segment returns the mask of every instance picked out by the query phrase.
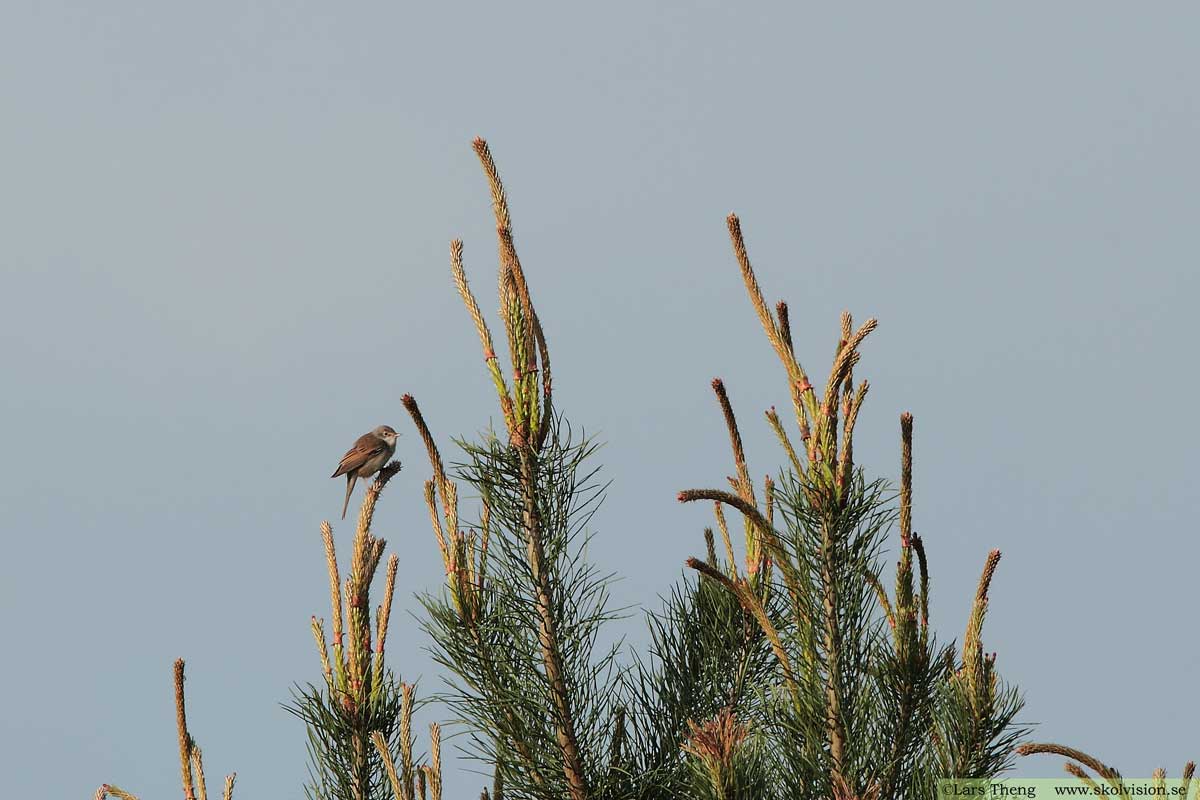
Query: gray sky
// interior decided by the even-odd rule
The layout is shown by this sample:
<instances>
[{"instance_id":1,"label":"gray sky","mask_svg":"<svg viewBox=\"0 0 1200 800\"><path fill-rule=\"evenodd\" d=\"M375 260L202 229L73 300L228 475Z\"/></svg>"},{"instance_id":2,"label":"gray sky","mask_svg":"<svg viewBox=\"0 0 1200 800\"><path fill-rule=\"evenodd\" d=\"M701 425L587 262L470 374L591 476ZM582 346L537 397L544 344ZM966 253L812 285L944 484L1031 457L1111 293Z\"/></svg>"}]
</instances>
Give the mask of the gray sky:
<instances>
[{"instance_id":1,"label":"gray sky","mask_svg":"<svg viewBox=\"0 0 1200 800\"><path fill-rule=\"evenodd\" d=\"M1 663L0 770L10 796L80 798L108 780L150 799L179 793L169 665L188 658L190 720L213 776L236 768L243 797L297 797L305 776L304 729L280 708L293 682L319 679L307 620L329 614L318 522L337 516L344 484L327 477L355 436L382 422L398 426L406 468L389 489L376 527L402 557L391 661L431 690L437 683L410 595L439 585L439 560L419 491L429 471L398 397L413 392L442 442L484 428L496 411L475 336L449 281L447 241L464 237L468 270L487 310L494 309L495 246L487 190L468 142L487 136L509 188L517 240L551 344L560 407L607 443L600 455L613 488L596 522L595 561L622 574L617 603L653 605L701 545L708 509L675 503L678 488L720 485L732 468L710 378L725 378L758 476L782 463L760 412L787 403L786 385L742 290L722 219L736 209L768 298L790 300L799 351L823 375L842 308L881 319L858 373L872 381L855 452L874 475L897 475L899 412L916 414L916 527L929 543L937 630L958 639L987 550L1003 549L984 640L1005 677L1023 686L1037 738L1067 742L1139 776L1196 757L1196 603L1194 341L1198 199L1197 11L1193 4L947 4L832 11L798 4L390 4L169 4L9 2L0 29L0 220L0 335L4 356L0 493L7 535L0 571L0 618L8 643ZM474 796L480 782L448 762L447 796ZM1025 762L1022 775L1062 775L1059 759ZM620 629L640 644L642 623L632 618Z\"/></svg>"}]
</instances>

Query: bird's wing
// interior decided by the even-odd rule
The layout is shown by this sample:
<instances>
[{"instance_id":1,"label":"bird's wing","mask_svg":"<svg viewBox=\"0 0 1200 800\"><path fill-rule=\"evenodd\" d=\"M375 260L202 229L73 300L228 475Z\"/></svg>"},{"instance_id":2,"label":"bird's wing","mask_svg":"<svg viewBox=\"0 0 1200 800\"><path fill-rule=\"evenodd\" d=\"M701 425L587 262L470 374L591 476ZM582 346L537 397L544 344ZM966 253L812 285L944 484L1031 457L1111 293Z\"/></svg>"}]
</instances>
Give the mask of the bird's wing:
<instances>
[{"instance_id":1,"label":"bird's wing","mask_svg":"<svg viewBox=\"0 0 1200 800\"><path fill-rule=\"evenodd\" d=\"M369 460L386 450L385 442L371 434L364 434L355 442L353 446L342 458L337 469L331 477L337 477L358 469Z\"/></svg>"}]
</instances>

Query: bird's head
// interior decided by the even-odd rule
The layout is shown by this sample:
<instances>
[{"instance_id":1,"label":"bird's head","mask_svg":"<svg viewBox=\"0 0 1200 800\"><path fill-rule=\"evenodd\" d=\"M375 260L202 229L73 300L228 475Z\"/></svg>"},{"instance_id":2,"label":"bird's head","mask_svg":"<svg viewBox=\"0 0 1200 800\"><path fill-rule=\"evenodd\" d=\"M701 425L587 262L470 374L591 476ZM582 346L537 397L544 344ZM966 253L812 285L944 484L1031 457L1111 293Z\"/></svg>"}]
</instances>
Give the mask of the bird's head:
<instances>
[{"instance_id":1,"label":"bird's head","mask_svg":"<svg viewBox=\"0 0 1200 800\"><path fill-rule=\"evenodd\" d=\"M391 446L394 446L399 435L391 426L385 425L377 427L374 431L375 435L386 442Z\"/></svg>"}]
</instances>

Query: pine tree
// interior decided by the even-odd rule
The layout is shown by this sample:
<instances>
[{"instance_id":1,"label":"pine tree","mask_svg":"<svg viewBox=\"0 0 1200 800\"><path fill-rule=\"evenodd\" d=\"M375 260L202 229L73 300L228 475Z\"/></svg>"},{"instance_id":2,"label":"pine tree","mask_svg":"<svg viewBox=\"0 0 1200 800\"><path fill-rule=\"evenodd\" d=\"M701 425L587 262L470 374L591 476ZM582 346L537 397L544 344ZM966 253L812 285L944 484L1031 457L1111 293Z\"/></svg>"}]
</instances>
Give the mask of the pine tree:
<instances>
[{"instance_id":1,"label":"pine tree","mask_svg":"<svg viewBox=\"0 0 1200 800\"><path fill-rule=\"evenodd\" d=\"M924 541L912 530L912 417L901 419L902 465L898 504L883 479L869 479L853 461L853 432L869 384L853 382L861 345L877 324L871 319L856 330L846 313L829 376L819 396L795 353L786 303L768 310L749 260L737 217L727 223L750 300L786 373L798 437L792 436L774 408L765 414L787 461L757 488L750 477L734 412L722 381L712 384L731 439L735 472L728 489L685 490L681 502L711 501L725 556L717 556L714 531L706 531L706 557L686 560L694 573L671 591L660 610L647 616L653 649L642 656L595 648L602 626L611 620L606 577L586 560L587 523L604 491L590 460L595 444L574 431L554 405L549 349L514 242L506 194L486 143L474 143L490 187L498 235L500 312L512 370L511 386L496 355L491 330L466 279L461 241L451 243L452 276L475 327L504 421L504 430L459 445L465 458L451 477L414 398L403 400L426 445L433 474L424 491L446 572L446 589L425 597L427 629L454 687L446 699L466 726L473 755L491 765L507 796L525 798L809 797L932 798L938 777L992 777L1007 768L1023 729L1015 723L1021 696L1001 682L980 640L989 587L1000 553L989 554L961 650L938 642L929 627L929 578ZM892 594L883 588L882 552L886 536L898 521L900 545ZM482 501L477 524L463 525L458 504L460 480ZM725 509L744 520L744 561L739 567Z\"/></svg>"},{"instance_id":2,"label":"pine tree","mask_svg":"<svg viewBox=\"0 0 1200 800\"><path fill-rule=\"evenodd\" d=\"M877 326L873 319L855 329L851 315L843 314L831 368L819 392L796 354L786 302L769 309L750 262L738 217L727 218L733 249L751 304L783 368L793 419L770 408L764 419L778 440L781 465L757 484L752 480L726 384L714 379L713 390L730 442L734 474L725 488L684 489L679 501L711 503L715 527L704 530L704 556L687 558L682 576L646 618L651 646L642 653L597 644L617 614L609 604L610 577L587 559L589 524L606 488L594 459L596 445L555 406L549 348L515 245L507 197L486 142L473 145L489 183L499 243L499 304L510 372L502 368L488 324L467 281L461 241L450 244L452 277L477 333L504 424L476 441L457 441L462 460L448 469L420 407L409 394L402 400L425 446L432 473L423 490L444 571L442 587L423 596L424 626L451 688L440 697L465 734L465 749L493 773L484 800L646 800L691 797L707 800L924 800L936 797L938 778L994 778L1019 754L1056 753L1073 760L1067 771L1091 782L1081 764L1119 786L1119 772L1080 752L1054 744L1016 744L1028 731L1016 721L1022 696L998 677L995 654L983 649L982 632L999 551L987 555L961 645L937 641L929 616L930 575L925 540L913 530L913 417L901 414L899 487L865 473L854 460L854 430L870 385L854 381L863 343ZM417 695L385 663L385 645L398 561L389 557L381 604L371 614L369 597L386 545L370 531L376 502L401 465L393 461L368 488L355 530L348 575L343 582L329 523L322 525L332 613L330 638L321 619L311 623L322 672L320 682L297 688L290 708L309 730L310 796L322 800L441 800L440 727L430 726L428 763L416 763L412 717ZM185 800L204 800L203 766L183 714L182 661L175 671ZM898 547L893 576L885 576L885 548L894 530ZM460 510L460 485L480 502L470 522ZM107 784L96 796L133 797Z\"/></svg>"}]
</instances>

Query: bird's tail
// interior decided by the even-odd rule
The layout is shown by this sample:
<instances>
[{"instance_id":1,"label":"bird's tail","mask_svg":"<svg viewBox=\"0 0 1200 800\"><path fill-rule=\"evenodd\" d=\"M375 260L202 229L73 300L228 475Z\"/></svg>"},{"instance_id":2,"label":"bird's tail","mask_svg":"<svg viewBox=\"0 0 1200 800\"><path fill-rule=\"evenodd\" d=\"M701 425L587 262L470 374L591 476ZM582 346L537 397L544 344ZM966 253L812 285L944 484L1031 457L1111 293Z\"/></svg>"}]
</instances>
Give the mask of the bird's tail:
<instances>
[{"instance_id":1,"label":"bird's tail","mask_svg":"<svg viewBox=\"0 0 1200 800\"><path fill-rule=\"evenodd\" d=\"M356 476L352 474L347 474L347 486L342 516L343 521L345 519L349 501L354 487L356 483Z\"/></svg>"}]
</instances>

